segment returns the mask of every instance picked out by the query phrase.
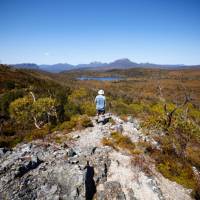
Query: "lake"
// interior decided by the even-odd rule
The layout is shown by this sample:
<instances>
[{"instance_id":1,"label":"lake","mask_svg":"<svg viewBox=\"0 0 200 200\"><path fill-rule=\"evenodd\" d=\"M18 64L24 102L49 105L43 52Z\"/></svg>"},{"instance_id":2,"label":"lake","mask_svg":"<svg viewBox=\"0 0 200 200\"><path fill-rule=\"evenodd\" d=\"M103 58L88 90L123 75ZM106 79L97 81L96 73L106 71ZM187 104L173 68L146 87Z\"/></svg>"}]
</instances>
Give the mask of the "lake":
<instances>
[{"instance_id":1,"label":"lake","mask_svg":"<svg viewBox=\"0 0 200 200\"><path fill-rule=\"evenodd\" d=\"M91 77L83 76L76 79L79 80L91 80L106 81L115 81L122 80L122 78L118 77Z\"/></svg>"}]
</instances>

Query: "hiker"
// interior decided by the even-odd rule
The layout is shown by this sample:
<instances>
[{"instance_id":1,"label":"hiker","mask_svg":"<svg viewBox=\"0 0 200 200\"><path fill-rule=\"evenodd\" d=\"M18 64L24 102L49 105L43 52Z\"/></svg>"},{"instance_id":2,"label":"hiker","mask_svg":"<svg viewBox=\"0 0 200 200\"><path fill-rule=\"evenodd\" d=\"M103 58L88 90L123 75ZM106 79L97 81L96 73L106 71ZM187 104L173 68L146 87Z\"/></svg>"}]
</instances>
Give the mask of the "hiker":
<instances>
[{"instance_id":1,"label":"hiker","mask_svg":"<svg viewBox=\"0 0 200 200\"><path fill-rule=\"evenodd\" d=\"M99 90L98 93L98 94L95 99L97 113L99 117L100 114L105 114L106 100L105 96L104 95L104 91L103 90Z\"/></svg>"}]
</instances>

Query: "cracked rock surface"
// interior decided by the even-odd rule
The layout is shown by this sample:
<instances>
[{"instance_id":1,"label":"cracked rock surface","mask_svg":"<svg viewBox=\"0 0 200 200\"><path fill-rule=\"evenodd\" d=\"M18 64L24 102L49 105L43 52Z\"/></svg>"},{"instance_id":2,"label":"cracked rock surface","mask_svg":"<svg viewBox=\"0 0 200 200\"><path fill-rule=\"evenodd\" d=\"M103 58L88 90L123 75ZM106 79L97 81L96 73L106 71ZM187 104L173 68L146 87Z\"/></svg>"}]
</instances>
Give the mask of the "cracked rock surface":
<instances>
[{"instance_id":1,"label":"cracked rock surface","mask_svg":"<svg viewBox=\"0 0 200 200\"><path fill-rule=\"evenodd\" d=\"M14 149L0 149L0 199L11 200L30 200L34 199L49 200L84 200L82 199L90 200L94 199L103 200L164 200L188 200L192 198L189 196L190 191L177 184L166 179L159 173L155 171L153 176L147 176L139 167L134 165L131 161L132 159L130 155L122 151L117 151L111 147L103 146L101 142L103 137L109 137L111 132L120 128L122 134L129 136L133 142L137 142L140 138L153 142L151 138L145 138L140 129L139 122L135 119L129 119L127 123L120 119L116 116L112 115L115 125L110 123L102 124L97 124L93 118L94 127L90 127L80 131L75 131L69 134L72 139L60 145L53 143L38 140L25 144L18 144Z\"/></svg>"}]
</instances>

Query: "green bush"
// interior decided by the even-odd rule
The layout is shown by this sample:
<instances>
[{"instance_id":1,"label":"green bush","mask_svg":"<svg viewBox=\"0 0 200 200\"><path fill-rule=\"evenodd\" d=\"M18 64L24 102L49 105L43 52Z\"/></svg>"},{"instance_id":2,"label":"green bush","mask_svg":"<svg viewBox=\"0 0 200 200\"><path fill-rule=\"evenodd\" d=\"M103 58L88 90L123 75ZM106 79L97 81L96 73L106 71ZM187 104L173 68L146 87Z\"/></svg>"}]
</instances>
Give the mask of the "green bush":
<instances>
[{"instance_id":1,"label":"green bush","mask_svg":"<svg viewBox=\"0 0 200 200\"><path fill-rule=\"evenodd\" d=\"M69 120L70 120L71 117L78 114L81 114L81 111L80 106L75 104L71 102L71 103L66 104L64 107L65 113L64 111L66 119Z\"/></svg>"},{"instance_id":2,"label":"green bush","mask_svg":"<svg viewBox=\"0 0 200 200\"><path fill-rule=\"evenodd\" d=\"M96 112L95 104L93 103L88 102L84 102L81 106L81 109L82 113L83 113L89 116L95 116Z\"/></svg>"},{"instance_id":3,"label":"green bush","mask_svg":"<svg viewBox=\"0 0 200 200\"><path fill-rule=\"evenodd\" d=\"M191 167L186 163L182 163L169 157L166 157L164 161L163 159L163 162L157 165L157 169L167 178L180 184L188 188L195 188L196 183L193 176L193 172Z\"/></svg>"},{"instance_id":4,"label":"green bush","mask_svg":"<svg viewBox=\"0 0 200 200\"><path fill-rule=\"evenodd\" d=\"M188 144L186 148L186 152L185 152L187 160L189 160L190 161L192 165L197 166L195 167L200 168L200 154L199 147L200 149L200 144L199 144L192 143Z\"/></svg>"},{"instance_id":5,"label":"green bush","mask_svg":"<svg viewBox=\"0 0 200 200\"><path fill-rule=\"evenodd\" d=\"M81 105L84 99L86 99L88 97L88 93L85 88L79 88L81 89L77 89L72 92L71 95L68 96L68 99L69 103L73 103L77 105Z\"/></svg>"},{"instance_id":6,"label":"green bush","mask_svg":"<svg viewBox=\"0 0 200 200\"><path fill-rule=\"evenodd\" d=\"M191 139L193 139L199 143L200 145L200 127L193 122L189 120L185 121L181 119L177 118L174 121L174 122L170 128L169 128L168 132L172 134L182 135L182 138L187 140L188 142Z\"/></svg>"},{"instance_id":7,"label":"green bush","mask_svg":"<svg viewBox=\"0 0 200 200\"><path fill-rule=\"evenodd\" d=\"M23 96L23 91L21 90L16 90L14 91L10 91L3 94L0 98L0 115L7 117L9 117L9 106L11 102L18 98Z\"/></svg>"},{"instance_id":8,"label":"green bush","mask_svg":"<svg viewBox=\"0 0 200 200\"><path fill-rule=\"evenodd\" d=\"M72 120L68 121L66 121L62 123L59 127L59 130L63 130L72 131L74 127L75 129L76 125L76 122Z\"/></svg>"},{"instance_id":9,"label":"green bush","mask_svg":"<svg viewBox=\"0 0 200 200\"><path fill-rule=\"evenodd\" d=\"M33 103L31 112L33 113L33 114L38 120L45 121L45 117L48 116L49 116L49 120L48 118L47 122L50 122L50 117L57 117L56 109L57 103L56 99L52 98L44 97L46 98L40 98L38 99L34 102Z\"/></svg>"},{"instance_id":10,"label":"green bush","mask_svg":"<svg viewBox=\"0 0 200 200\"><path fill-rule=\"evenodd\" d=\"M73 115L69 121L66 121L64 122L60 125L59 125L58 129L61 130L66 130L70 132L71 131L74 129L80 129L90 127L94 126L93 125L93 124L89 117L86 115L74 115L74 117Z\"/></svg>"},{"instance_id":11,"label":"green bush","mask_svg":"<svg viewBox=\"0 0 200 200\"><path fill-rule=\"evenodd\" d=\"M80 119L80 123L81 127L87 128L88 127L93 127L93 124L89 117L86 115L82 115Z\"/></svg>"},{"instance_id":12,"label":"green bush","mask_svg":"<svg viewBox=\"0 0 200 200\"><path fill-rule=\"evenodd\" d=\"M13 81L8 81L10 80L6 81L3 83L3 88L7 89L8 90L14 89L15 87L15 82Z\"/></svg>"},{"instance_id":13,"label":"green bush","mask_svg":"<svg viewBox=\"0 0 200 200\"><path fill-rule=\"evenodd\" d=\"M24 96L26 97L15 99L17 100L12 101L9 107L10 116L16 121L16 123L20 124L24 127L26 127L27 124L28 126L33 119L32 118L31 112L32 110L32 106L33 100L28 96Z\"/></svg>"},{"instance_id":14,"label":"green bush","mask_svg":"<svg viewBox=\"0 0 200 200\"><path fill-rule=\"evenodd\" d=\"M191 104L189 104L188 107L188 116L195 122L199 125L200 125L200 110L199 110L196 108Z\"/></svg>"},{"instance_id":15,"label":"green bush","mask_svg":"<svg viewBox=\"0 0 200 200\"><path fill-rule=\"evenodd\" d=\"M116 100L112 102L112 107L115 112L120 115L123 114L130 114L131 112L129 107L125 102L124 104L123 100L119 99L120 100Z\"/></svg>"},{"instance_id":16,"label":"green bush","mask_svg":"<svg viewBox=\"0 0 200 200\"><path fill-rule=\"evenodd\" d=\"M45 138L48 133L49 135L49 130L48 126L46 126L40 129L36 129L32 130L27 133L26 134L24 138L26 141L30 141L38 139L43 139Z\"/></svg>"},{"instance_id":17,"label":"green bush","mask_svg":"<svg viewBox=\"0 0 200 200\"><path fill-rule=\"evenodd\" d=\"M7 147L12 148L22 141L23 141L23 136L21 135L16 135L12 136L0 136L0 148L3 147Z\"/></svg>"},{"instance_id":18,"label":"green bush","mask_svg":"<svg viewBox=\"0 0 200 200\"><path fill-rule=\"evenodd\" d=\"M135 147L135 145L128 136L125 136L120 133L116 132L112 132L114 133L111 133L111 137L109 138L103 138L102 140L102 144L105 145L113 147L114 149L118 149L120 148L125 150L129 152L130 153L134 154L135 152L134 153Z\"/></svg>"},{"instance_id":19,"label":"green bush","mask_svg":"<svg viewBox=\"0 0 200 200\"><path fill-rule=\"evenodd\" d=\"M137 115L143 112L144 111L144 107L143 104L132 103L134 104L130 104L129 107L131 111L134 115Z\"/></svg>"},{"instance_id":20,"label":"green bush","mask_svg":"<svg viewBox=\"0 0 200 200\"><path fill-rule=\"evenodd\" d=\"M113 137L114 143L115 144L119 147L123 149L126 149L130 151L133 151L135 147L135 145L136 144L132 143L131 139L127 136L121 135L123 134L116 132L115 132L111 133L111 135L112 139Z\"/></svg>"}]
</instances>

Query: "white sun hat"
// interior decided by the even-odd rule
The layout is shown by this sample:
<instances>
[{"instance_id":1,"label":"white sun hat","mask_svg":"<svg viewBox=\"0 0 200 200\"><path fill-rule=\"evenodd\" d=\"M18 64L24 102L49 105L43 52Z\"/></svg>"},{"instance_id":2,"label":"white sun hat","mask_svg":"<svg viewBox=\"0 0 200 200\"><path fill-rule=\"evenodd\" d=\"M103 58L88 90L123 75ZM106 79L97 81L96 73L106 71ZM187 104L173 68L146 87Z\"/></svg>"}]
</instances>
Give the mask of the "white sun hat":
<instances>
[{"instance_id":1,"label":"white sun hat","mask_svg":"<svg viewBox=\"0 0 200 200\"><path fill-rule=\"evenodd\" d=\"M104 94L104 90L100 89L102 90L99 90L98 93L99 95L103 95Z\"/></svg>"}]
</instances>

